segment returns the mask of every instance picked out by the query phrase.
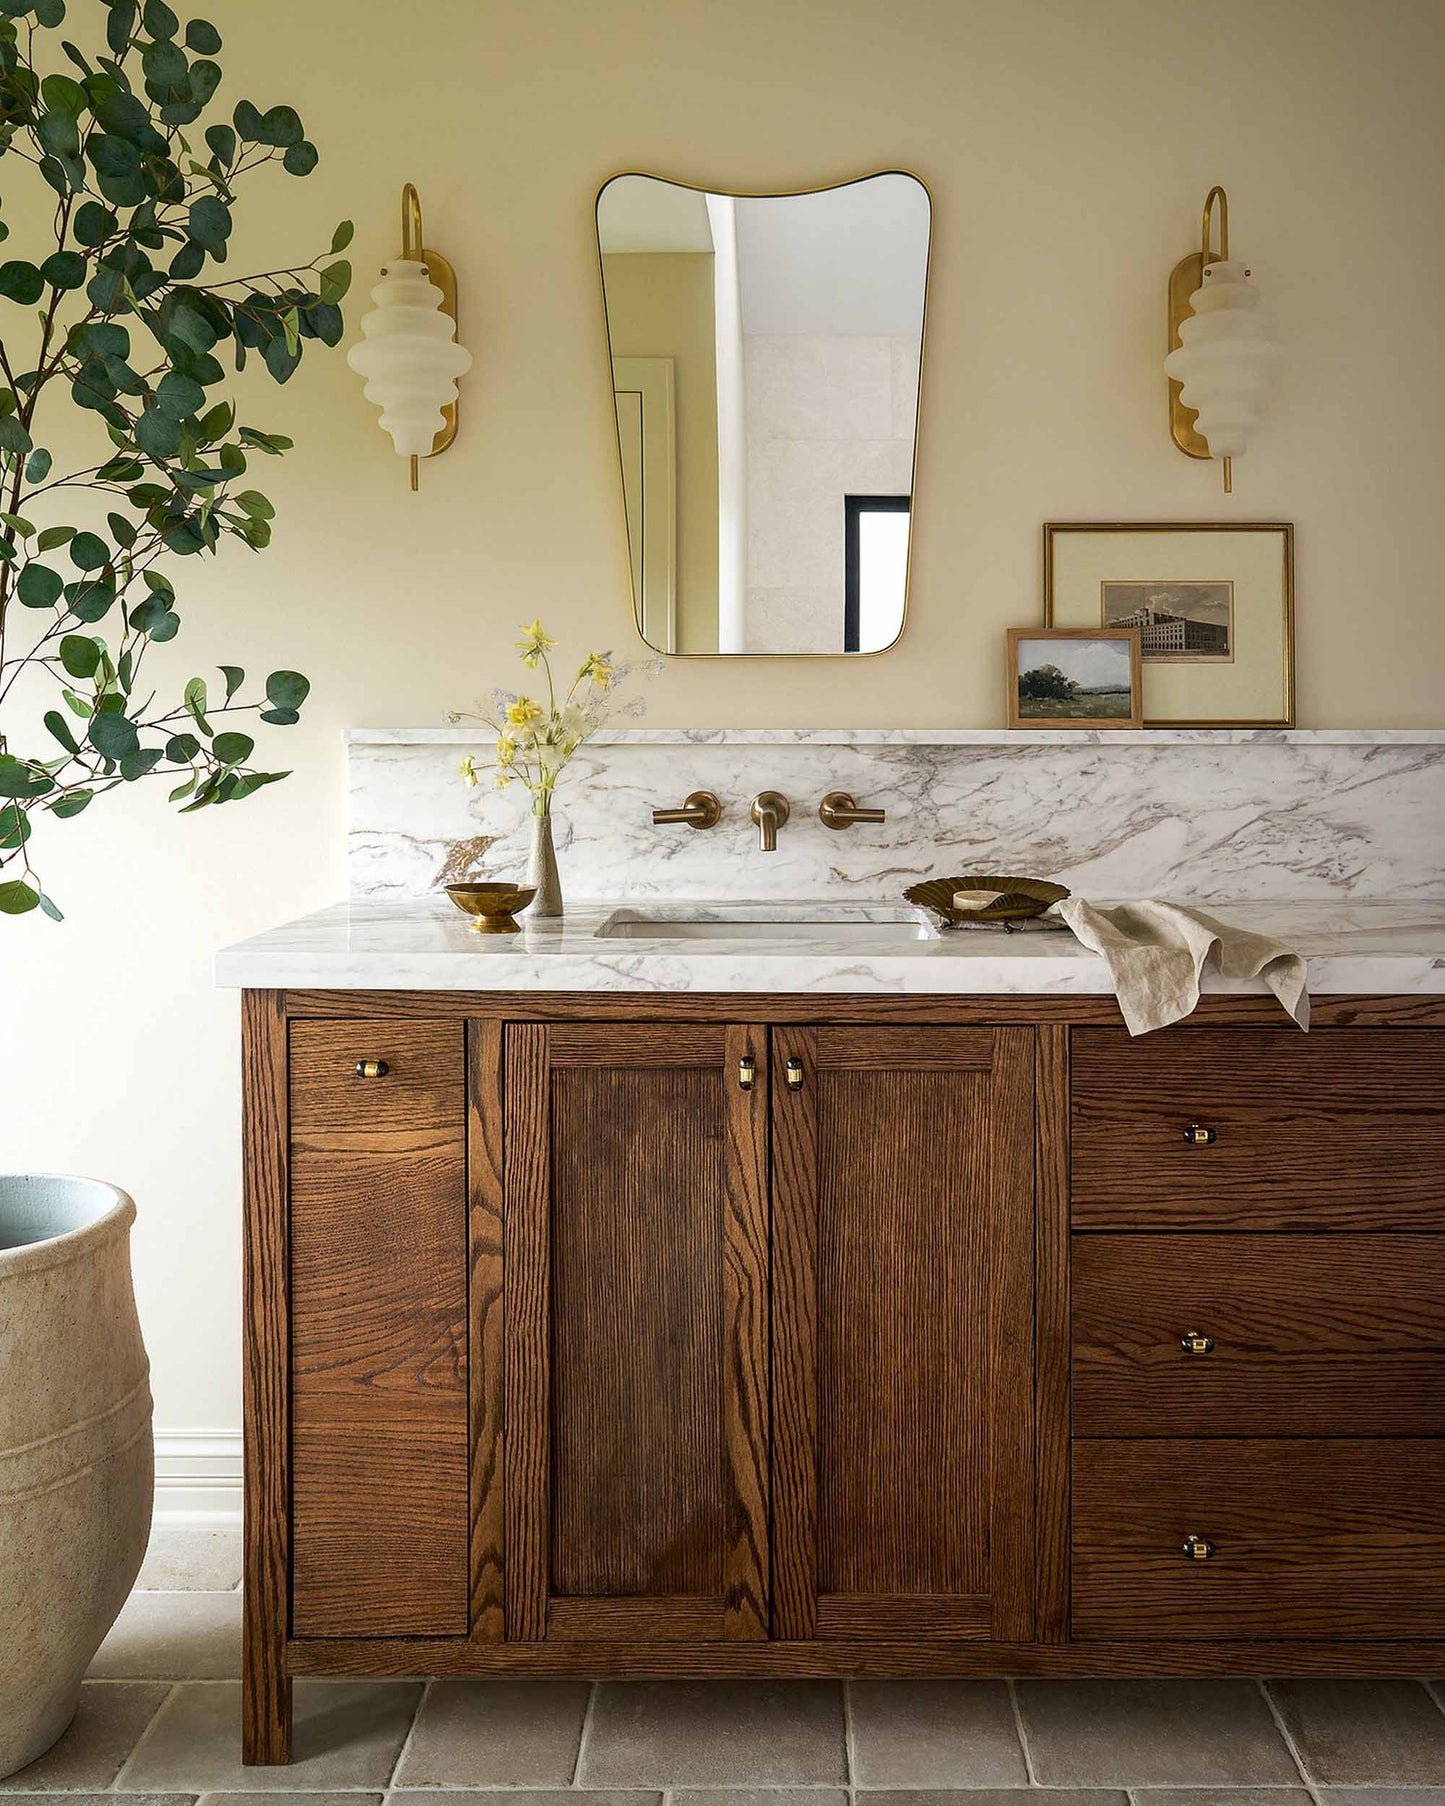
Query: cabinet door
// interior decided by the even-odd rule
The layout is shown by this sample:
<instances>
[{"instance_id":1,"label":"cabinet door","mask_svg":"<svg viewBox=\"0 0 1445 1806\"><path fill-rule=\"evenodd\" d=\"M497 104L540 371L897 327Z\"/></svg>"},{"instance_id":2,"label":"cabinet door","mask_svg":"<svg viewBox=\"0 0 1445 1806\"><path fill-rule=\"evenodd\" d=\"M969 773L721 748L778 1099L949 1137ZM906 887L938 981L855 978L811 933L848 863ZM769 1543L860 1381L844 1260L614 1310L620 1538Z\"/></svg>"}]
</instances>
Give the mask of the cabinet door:
<instances>
[{"instance_id":1,"label":"cabinet door","mask_svg":"<svg viewBox=\"0 0 1445 1806\"><path fill-rule=\"evenodd\" d=\"M672 1641L763 1637L767 1622L766 1030L743 1025L519 1025L507 1028L504 1193L506 1384L506 1626L509 1639Z\"/></svg>"},{"instance_id":2,"label":"cabinet door","mask_svg":"<svg viewBox=\"0 0 1445 1806\"><path fill-rule=\"evenodd\" d=\"M464 1635L469 1627L465 1061L461 1023L359 1019L345 1022L296 1021L290 1028L293 1629L298 1636ZM374 1077L357 1073L358 1062L374 1064Z\"/></svg>"},{"instance_id":3,"label":"cabinet door","mask_svg":"<svg viewBox=\"0 0 1445 1806\"><path fill-rule=\"evenodd\" d=\"M1033 1035L1027 1028L822 1027L777 1029L773 1038L773 1635L783 1639L953 1636L1021 1640L1032 1636L1032 1326Z\"/></svg>"}]
</instances>

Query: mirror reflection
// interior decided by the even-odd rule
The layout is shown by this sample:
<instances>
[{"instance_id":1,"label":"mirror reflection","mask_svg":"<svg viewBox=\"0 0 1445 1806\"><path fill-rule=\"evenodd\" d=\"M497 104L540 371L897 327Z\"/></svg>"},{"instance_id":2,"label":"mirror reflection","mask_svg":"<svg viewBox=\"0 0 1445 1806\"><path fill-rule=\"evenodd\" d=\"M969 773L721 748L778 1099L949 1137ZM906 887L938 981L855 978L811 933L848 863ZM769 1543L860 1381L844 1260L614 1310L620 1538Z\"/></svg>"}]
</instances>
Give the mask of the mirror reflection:
<instances>
[{"instance_id":1,"label":"mirror reflection","mask_svg":"<svg viewBox=\"0 0 1445 1806\"><path fill-rule=\"evenodd\" d=\"M643 174L613 177L598 195L597 220L627 533L639 629L654 649L679 654L829 654L882 651L900 636L905 612L930 216L928 190L912 175L888 172L807 194L748 196L713 193Z\"/></svg>"}]
</instances>

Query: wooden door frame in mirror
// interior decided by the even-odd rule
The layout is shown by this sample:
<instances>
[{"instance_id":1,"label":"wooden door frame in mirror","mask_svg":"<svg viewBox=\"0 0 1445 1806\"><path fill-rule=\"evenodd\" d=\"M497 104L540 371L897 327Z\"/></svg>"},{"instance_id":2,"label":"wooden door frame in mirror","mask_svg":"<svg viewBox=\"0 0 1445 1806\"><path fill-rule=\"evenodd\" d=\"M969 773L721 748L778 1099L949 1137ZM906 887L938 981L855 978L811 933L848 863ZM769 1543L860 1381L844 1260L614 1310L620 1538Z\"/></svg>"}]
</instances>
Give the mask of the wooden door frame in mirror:
<instances>
[{"instance_id":1,"label":"wooden door frame in mirror","mask_svg":"<svg viewBox=\"0 0 1445 1806\"><path fill-rule=\"evenodd\" d=\"M892 165L831 181L784 189L749 189L690 180L630 166L612 172L600 183L593 201L593 232L603 333L604 370L610 374L608 396L613 422L618 494L618 516L622 529L622 560L634 633L650 652L669 659L855 659L882 656L899 645L907 626L913 575L917 479L923 408L923 373L925 368L934 234L934 194L927 180L914 169ZM633 583L631 553L627 524L620 422L610 379L614 357L607 305L604 261L599 214L603 194L612 183L623 178L645 178L704 195L713 194L738 199L784 199L832 191L890 175L906 177L918 183L928 201L928 232L923 275L923 304L919 338L919 368L909 489L912 501L902 612L897 633L887 646L865 651L813 652L704 652L662 651L644 637L641 627L639 600Z\"/></svg>"}]
</instances>

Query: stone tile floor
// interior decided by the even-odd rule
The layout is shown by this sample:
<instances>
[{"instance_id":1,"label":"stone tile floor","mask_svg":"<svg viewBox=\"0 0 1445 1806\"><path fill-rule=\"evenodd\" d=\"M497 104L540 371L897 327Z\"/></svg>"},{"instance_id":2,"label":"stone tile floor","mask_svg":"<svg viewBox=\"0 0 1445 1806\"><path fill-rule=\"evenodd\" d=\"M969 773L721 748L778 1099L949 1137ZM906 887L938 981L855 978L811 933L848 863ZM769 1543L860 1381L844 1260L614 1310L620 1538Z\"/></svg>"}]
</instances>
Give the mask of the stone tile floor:
<instances>
[{"instance_id":1,"label":"stone tile floor","mask_svg":"<svg viewBox=\"0 0 1445 1806\"><path fill-rule=\"evenodd\" d=\"M295 1760L287 1769L243 1769L239 1759L240 1538L227 1532L157 1531L137 1588L93 1666L74 1725L44 1758L0 1783L0 1806L64 1798L64 1806L255 1806L254 1796L273 1794L296 1806L455 1806L458 1791L504 1791L507 1806L869 1806L1000 1806L1445 1806L1445 1681L1211 1681L621 1682L528 1678L424 1682L297 1682Z\"/></svg>"}]
</instances>

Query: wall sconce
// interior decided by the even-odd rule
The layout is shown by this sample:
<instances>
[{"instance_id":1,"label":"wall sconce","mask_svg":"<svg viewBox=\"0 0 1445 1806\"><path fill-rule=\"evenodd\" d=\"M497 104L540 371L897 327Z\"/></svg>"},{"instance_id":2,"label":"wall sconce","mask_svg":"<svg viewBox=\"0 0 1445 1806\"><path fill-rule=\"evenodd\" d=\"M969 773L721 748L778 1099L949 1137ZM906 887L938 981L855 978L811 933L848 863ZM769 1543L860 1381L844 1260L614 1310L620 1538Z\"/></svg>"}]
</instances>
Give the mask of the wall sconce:
<instances>
[{"instance_id":1,"label":"wall sconce","mask_svg":"<svg viewBox=\"0 0 1445 1806\"><path fill-rule=\"evenodd\" d=\"M1230 259L1228 203L1224 188L1215 185L1208 194L1203 210L1201 251L1185 257L1172 270L1168 288L1169 354L1164 362L1169 379L1171 434L1178 448L1193 458L1222 458L1225 492L1232 492L1232 458L1243 453L1267 398L1277 353L1267 318L1258 311L1260 297L1244 264ZM1212 215L1218 203L1219 247L1217 258L1210 250Z\"/></svg>"},{"instance_id":2,"label":"wall sconce","mask_svg":"<svg viewBox=\"0 0 1445 1806\"><path fill-rule=\"evenodd\" d=\"M421 208L416 188L408 182L402 190L402 251L400 260L383 266L381 282L370 292L376 308L361 319L363 341L348 350L347 363L367 379L364 394L381 408L380 425L391 435L397 453L410 458L411 489L417 490L419 458L438 455L454 441L457 429L457 378L472 366L472 355L455 340L457 287L454 269L444 257L424 248Z\"/></svg>"}]
</instances>

